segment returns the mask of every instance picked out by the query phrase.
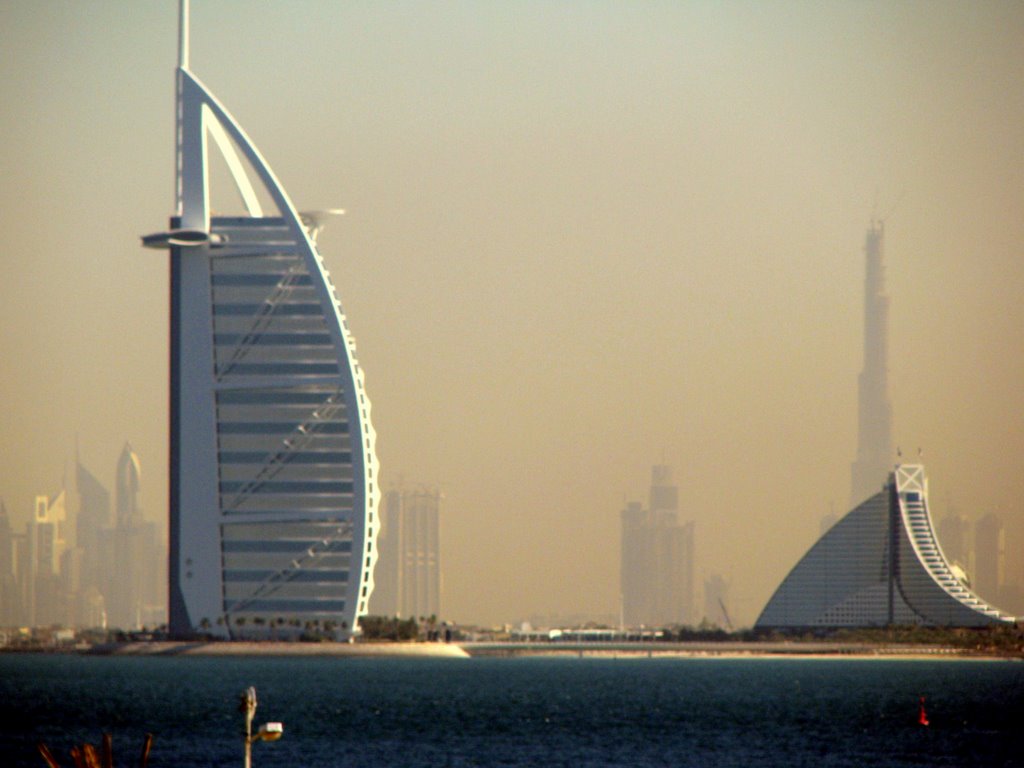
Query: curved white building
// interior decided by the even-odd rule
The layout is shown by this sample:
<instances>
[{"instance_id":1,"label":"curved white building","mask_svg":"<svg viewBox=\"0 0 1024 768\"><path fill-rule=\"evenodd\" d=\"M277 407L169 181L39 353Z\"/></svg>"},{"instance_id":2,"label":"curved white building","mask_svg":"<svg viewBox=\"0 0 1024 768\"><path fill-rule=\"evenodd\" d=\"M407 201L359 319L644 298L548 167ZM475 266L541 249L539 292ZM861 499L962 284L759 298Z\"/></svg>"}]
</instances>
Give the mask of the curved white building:
<instances>
[{"instance_id":1,"label":"curved white building","mask_svg":"<svg viewBox=\"0 0 1024 768\"><path fill-rule=\"evenodd\" d=\"M906 624L971 627L1014 621L978 597L956 577L936 538L928 508L927 479L922 465L898 465L883 489L859 505L838 522L807 552L777 589L755 624L755 628L855 627Z\"/></svg>"},{"instance_id":2,"label":"curved white building","mask_svg":"<svg viewBox=\"0 0 1024 768\"><path fill-rule=\"evenodd\" d=\"M314 626L340 636L355 630L373 589L378 472L370 410L352 337L314 238L320 221L299 214L259 151L227 110L188 69L188 4L182 1L177 94L177 210L168 231L143 237L144 245L170 250L170 500L169 627L172 635L201 630L228 638ZM246 216L211 216L209 154L219 152L241 197Z\"/></svg>"}]
</instances>

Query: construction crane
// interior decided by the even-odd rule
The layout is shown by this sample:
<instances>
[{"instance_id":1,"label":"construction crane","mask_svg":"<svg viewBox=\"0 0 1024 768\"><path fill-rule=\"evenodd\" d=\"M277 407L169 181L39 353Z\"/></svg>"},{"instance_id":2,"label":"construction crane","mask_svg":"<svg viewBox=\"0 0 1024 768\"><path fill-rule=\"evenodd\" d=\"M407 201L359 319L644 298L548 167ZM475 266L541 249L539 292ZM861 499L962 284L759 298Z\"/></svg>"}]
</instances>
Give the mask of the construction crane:
<instances>
[{"instance_id":1,"label":"construction crane","mask_svg":"<svg viewBox=\"0 0 1024 768\"><path fill-rule=\"evenodd\" d=\"M720 607L727 626L729 632L733 632L733 626L730 619L725 605L723 600L719 596L718 601Z\"/></svg>"}]
</instances>

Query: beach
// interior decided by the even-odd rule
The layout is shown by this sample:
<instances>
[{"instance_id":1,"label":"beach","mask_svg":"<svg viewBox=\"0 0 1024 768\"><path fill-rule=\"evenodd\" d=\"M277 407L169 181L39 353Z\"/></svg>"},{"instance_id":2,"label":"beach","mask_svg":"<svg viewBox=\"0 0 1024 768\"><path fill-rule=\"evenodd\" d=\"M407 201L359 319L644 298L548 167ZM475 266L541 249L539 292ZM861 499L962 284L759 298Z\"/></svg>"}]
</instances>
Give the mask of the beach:
<instances>
[{"instance_id":1,"label":"beach","mask_svg":"<svg viewBox=\"0 0 1024 768\"><path fill-rule=\"evenodd\" d=\"M281 656L304 657L408 658L578 657L609 659L622 658L795 658L937 660L972 659L1021 660L1020 656L937 645L807 642L636 642L632 643L496 642L434 643L430 642L360 643L323 642L319 643L222 641L202 642L168 641L150 641L100 644L77 651L91 655L126 656Z\"/></svg>"}]
</instances>

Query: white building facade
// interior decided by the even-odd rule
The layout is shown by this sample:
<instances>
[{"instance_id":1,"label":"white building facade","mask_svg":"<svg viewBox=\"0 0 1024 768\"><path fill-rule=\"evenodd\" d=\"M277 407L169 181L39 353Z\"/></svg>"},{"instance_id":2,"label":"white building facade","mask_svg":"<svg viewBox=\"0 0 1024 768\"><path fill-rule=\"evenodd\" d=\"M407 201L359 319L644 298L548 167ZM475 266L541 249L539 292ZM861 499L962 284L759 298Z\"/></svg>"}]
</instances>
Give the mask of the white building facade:
<instances>
[{"instance_id":1,"label":"white building facade","mask_svg":"<svg viewBox=\"0 0 1024 768\"><path fill-rule=\"evenodd\" d=\"M169 231L143 237L144 244L171 252L169 629L173 635L201 631L228 638L316 625L339 637L353 632L373 590L378 471L370 409L350 332L315 240L319 219L299 214L262 156L237 122L188 68L188 5L183 1L177 89L177 210ZM245 207L245 216L210 216L209 153L219 151Z\"/></svg>"}]
</instances>

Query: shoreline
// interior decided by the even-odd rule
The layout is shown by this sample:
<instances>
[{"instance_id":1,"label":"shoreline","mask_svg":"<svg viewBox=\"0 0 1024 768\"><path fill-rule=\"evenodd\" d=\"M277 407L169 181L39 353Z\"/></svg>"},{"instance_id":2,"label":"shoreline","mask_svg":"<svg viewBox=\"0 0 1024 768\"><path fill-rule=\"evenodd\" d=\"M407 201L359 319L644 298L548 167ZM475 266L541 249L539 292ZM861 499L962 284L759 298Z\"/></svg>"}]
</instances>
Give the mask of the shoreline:
<instances>
[{"instance_id":1,"label":"shoreline","mask_svg":"<svg viewBox=\"0 0 1024 768\"><path fill-rule=\"evenodd\" d=\"M238 657L243 656L370 658L497 658L682 659L789 659L957 661L962 660L1023 661L1021 655L937 645L805 642L692 642L576 643L466 642L462 643L408 642L384 643L318 643L227 641L138 641L100 644L89 647L37 648L2 648L4 653L72 654L98 656Z\"/></svg>"},{"instance_id":2,"label":"shoreline","mask_svg":"<svg viewBox=\"0 0 1024 768\"><path fill-rule=\"evenodd\" d=\"M319 643L230 641L207 642L203 641L155 641L144 642L108 643L77 651L84 655L118 656L265 656L316 657L362 657L383 658L387 657L430 658L469 658L469 654L457 644L423 643L352 643L325 642Z\"/></svg>"},{"instance_id":3,"label":"shoreline","mask_svg":"<svg viewBox=\"0 0 1024 768\"><path fill-rule=\"evenodd\" d=\"M1020 661L1022 656L937 645L922 645L914 646L892 644L807 642L726 642L551 643L463 643L470 657L520 657L525 656L548 657L615 658L768 659L899 660L981 660Z\"/></svg>"}]
</instances>

